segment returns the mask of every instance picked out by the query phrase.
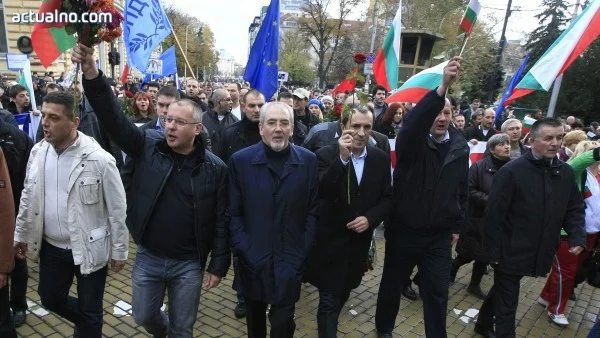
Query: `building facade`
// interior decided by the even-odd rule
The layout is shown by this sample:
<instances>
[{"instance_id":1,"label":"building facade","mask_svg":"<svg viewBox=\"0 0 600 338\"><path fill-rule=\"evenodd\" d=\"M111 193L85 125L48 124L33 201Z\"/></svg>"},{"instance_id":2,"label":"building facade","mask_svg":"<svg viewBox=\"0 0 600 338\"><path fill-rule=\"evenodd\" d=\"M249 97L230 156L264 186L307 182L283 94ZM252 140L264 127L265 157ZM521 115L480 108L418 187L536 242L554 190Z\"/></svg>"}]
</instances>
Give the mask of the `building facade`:
<instances>
[{"instance_id":1,"label":"building facade","mask_svg":"<svg viewBox=\"0 0 600 338\"><path fill-rule=\"evenodd\" d=\"M9 79L16 79L19 72L9 70L6 61L7 53L14 54L19 54L20 52L17 48L17 40L22 36L30 36L33 29L33 23L17 23L13 22L13 15L17 13L26 13L30 11L37 13L41 4L41 1L13 0L0 0L0 38L0 74L9 76ZM59 76L62 72L67 72L71 66L70 55L67 51L47 69L43 67L35 53L30 54L31 66L32 72L37 72L41 74L46 72L53 71L55 76ZM110 44L104 42L95 47L95 53L100 67L109 77L111 74L111 69L108 60L108 53L110 50ZM125 63L126 55L122 37L114 41L114 50L120 53L121 66L115 66L115 77L119 78ZM122 14L125 0L114 0L115 5Z\"/></svg>"}]
</instances>

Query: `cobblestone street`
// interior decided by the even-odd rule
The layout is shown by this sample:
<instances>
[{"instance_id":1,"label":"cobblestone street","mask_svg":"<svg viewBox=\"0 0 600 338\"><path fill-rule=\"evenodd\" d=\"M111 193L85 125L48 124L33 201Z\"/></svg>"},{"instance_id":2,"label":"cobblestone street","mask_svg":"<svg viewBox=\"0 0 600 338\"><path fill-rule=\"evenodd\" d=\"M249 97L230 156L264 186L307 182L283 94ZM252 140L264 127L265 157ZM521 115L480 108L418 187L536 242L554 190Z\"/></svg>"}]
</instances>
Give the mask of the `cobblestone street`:
<instances>
[{"instance_id":1,"label":"cobblestone street","mask_svg":"<svg viewBox=\"0 0 600 338\"><path fill-rule=\"evenodd\" d=\"M524 278L521 285L521 299L517 313L517 337L586 337L597 319L600 309L600 290L585 284L576 289L577 301L568 303L567 315L571 325L563 329L551 323L543 307L537 304L537 299L546 279ZM245 337L245 320L237 320L232 313L237 299L231 287L233 272L230 268L230 272L217 289L202 293L200 309L194 332L194 337ZM374 317L378 287L382 270L384 241L378 231L378 257L375 270L366 274L360 287L353 291L340 319L338 337L376 337ZM135 255L135 246L132 242L129 264L119 274L109 273L104 299L104 324L103 332L105 337L148 337L144 330L136 325L131 315L131 270ZM67 322L41 308L37 292L38 280L38 267L36 263L29 261L30 277L28 288L28 301L31 313L27 317L26 324L17 330L20 337L72 337L73 327ZM447 324L449 337L478 337L473 334L474 320L481 301L465 292L471 269L468 264L460 270L456 282L451 286ZM316 311L318 303L318 291L308 284L303 287L301 298L296 307L296 337L317 337ZM422 304L420 300L412 302L403 298L399 315L396 322L395 337L425 337L422 315ZM491 270L483 279L482 288L485 292L490 289L493 275Z\"/></svg>"}]
</instances>

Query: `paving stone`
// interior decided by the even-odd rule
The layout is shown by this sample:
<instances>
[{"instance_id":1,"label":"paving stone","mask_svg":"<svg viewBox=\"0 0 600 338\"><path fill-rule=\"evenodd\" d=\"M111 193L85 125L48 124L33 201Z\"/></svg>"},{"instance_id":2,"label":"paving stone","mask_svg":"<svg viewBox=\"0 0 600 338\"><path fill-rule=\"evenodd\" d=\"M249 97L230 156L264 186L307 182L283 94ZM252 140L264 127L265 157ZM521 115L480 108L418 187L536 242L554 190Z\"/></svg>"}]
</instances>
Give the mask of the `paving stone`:
<instances>
[{"instance_id":1,"label":"paving stone","mask_svg":"<svg viewBox=\"0 0 600 338\"><path fill-rule=\"evenodd\" d=\"M522 280L519 306L517 312L517 336L529 338L547 337L586 338L600 311L600 290L583 284L577 288L577 302L570 301L566 311L571 325L563 329L555 325L549 320L545 309L537 304L537 299L545 283L545 278L526 278ZM366 273L361 286L352 292L341 313L338 338L376 338L376 333L374 317L383 261L385 243L379 234L377 243L378 255L374 270ZM236 292L232 288L233 269L217 288L202 292L197 321L194 326L194 337L245 337L246 320L234 318L233 309L237 302ZM103 303L104 317L103 336L109 338L149 337L144 329L136 324L131 316L114 316L113 311L116 302L120 300L131 305L131 272L136 250L135 245L130 243L130 259L123 271L119 273L109 273ZM474 322L472 317L467 325L460 319L468 309L479 309L482 301L466 293L472 267L468 265L460 269L456 281L449 289L447 328L448 337L469 338L478 336L473 332ZM19 337L34 338L56 338L71 337L73 332L72 324L52 313L41 317L32 313L28 315L26 323L17 330ZM318 290L309 284L303 284L300 299L296 306L296 328L295 338L315 338L317 334L316 313L319 301ZM395 337L424 337L422 300L412 301L402 298L394 332ZM41 308L37 290L39 269L36 262L28 261L30 276L27 299L37 304L29 310ZM493 284L493 270L482 279L482 289L487 292ZM76 297L76 282L70 293ZM355 310L358 315L351 315L348 310ZM460 314L455 314L454 309L461 310ZM169 303L167 294L164 303Z\"/></svg>"}]
</instances>

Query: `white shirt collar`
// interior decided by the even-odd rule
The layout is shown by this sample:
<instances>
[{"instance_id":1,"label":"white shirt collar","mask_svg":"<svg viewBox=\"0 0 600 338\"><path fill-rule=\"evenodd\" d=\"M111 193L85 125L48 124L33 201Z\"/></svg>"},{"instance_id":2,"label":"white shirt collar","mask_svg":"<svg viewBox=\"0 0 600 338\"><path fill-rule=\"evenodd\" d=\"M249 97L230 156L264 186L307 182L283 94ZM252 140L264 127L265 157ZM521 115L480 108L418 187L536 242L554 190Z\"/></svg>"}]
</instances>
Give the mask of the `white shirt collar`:
<instances>
[{"instance_id":1,"label":"white shirt collar","mask_svg":"<svg viewBox=\"0 0 600 338\"><path fill-rule=\"evenodd\" d=\"M360 156L356 157L353 152L351 155L351 157L355 160L360 160L366 158L367 154L367 148L365 145L365 149L364 147L363 151Z\"/></svg>"},{"instance_id":2,"label":"white shirt collar","mask_svg":"<svg viewBox=\"0 0 600 338\"><path fill-rule=\"evenodd\" d=\"M449 131L447 130L445 134L443 139L439 142L435 139L431 133L429 134L432 140L437 143L443 143L448 142L450 138Z\"/></svg>"}]
</instances>

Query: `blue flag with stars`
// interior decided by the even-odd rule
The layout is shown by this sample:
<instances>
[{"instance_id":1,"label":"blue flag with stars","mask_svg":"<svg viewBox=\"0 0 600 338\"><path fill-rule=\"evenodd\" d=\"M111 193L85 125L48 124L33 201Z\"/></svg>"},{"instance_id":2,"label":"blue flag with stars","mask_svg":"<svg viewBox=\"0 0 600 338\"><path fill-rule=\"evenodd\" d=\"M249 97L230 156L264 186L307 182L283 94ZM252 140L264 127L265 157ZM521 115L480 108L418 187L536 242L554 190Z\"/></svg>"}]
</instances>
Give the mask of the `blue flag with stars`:
<instances>
[{"instance_id":1,"label":"blue flag with stars","mask_svg":"<svg viewBox=\"0 0 600 338\"><path fill-rule=\"evenodd\" d=\"M495 119L494 123L497 123L504 109L504 104L507 99L511 96L514 89L521 79L522 76L527 65L529 59L530 53L527 53L520 67L517 71L512 77L509 85L503 95L496 111Z\"/></svg>"},{"instance_id":2,"label":"blue flag with stars","mask_svg":"<svg viewBox=\"0 0 600 338\"><path fill-rule=\"evenodd\" d=\"M279 0L271 0L267 13L264 19L251 49L244 76L244 80L248 81L252 87L258 90L264 94L267 101L277 92L278 83L279 32L280 19Z\"/></svg>"},{"instance_id":3,"label":"blue flag with stars","mask_svg":"<svg viewBox=\"0 0 600 338\"><path fill-rule=\"evenodd\" d=\"M134 67L143 72L147 69L150 57L152 52L172 31L172 27L159 0L126 0L124 11L124 40L127 52L129 66Z\"/></svg>"}]
</instances>

